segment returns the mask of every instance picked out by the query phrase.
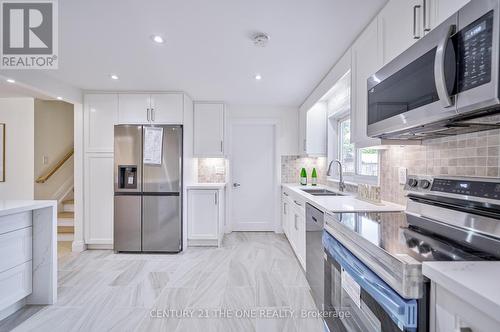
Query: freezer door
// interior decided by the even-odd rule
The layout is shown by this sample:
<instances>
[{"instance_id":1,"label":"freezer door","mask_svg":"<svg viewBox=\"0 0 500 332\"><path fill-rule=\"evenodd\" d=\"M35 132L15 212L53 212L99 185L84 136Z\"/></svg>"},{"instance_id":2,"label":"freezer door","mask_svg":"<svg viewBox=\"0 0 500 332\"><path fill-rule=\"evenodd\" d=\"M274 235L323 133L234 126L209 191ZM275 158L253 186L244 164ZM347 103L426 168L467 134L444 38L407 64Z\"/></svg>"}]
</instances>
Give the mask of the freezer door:
<instances>
[{"instance_id":1,"label":"freezer door","mask_svg":"<svg viewBox=\"0 0 500 332\"><path fill-rule=\"evenodd\" d=\"M142 196L126 194L127 195L115 195L114 200L114 251L141 251L141 200Z\"/></svg>"},{"instance_id":2,"label":"freezer door","mask_svg":"<svg viewBox=\"0 0 500 332\"><path fill-rule=\"evenodd\" d=\"M142 188L142 126L136 125L116 125L114 129L114 192L140 192Z\"/></svg>"},{"instance_id":3,"label":"freezer door","mask_svg":"<svg viewBox=\"0 0 500 332\"><path fill-rule=\"evenodd\" d=\"M179 194L174 194L169 196L143 196L143 218L142 251L159 252L180 252L182 248L181 243L181 200Z\"/></svg>"},{"instance_id":4,"label":"freezer door","mask_svg":"<svg viewBox=\"0 0 500 332\"><path fill-rule=\"evenodd\" d=\"M144 174L143 179L143 193L179 193L181 190L182 166L182 126L154 126L163 128L163 145L161 164L157 165L144 164L143 167Z\"/></svg>"}]
</instances>

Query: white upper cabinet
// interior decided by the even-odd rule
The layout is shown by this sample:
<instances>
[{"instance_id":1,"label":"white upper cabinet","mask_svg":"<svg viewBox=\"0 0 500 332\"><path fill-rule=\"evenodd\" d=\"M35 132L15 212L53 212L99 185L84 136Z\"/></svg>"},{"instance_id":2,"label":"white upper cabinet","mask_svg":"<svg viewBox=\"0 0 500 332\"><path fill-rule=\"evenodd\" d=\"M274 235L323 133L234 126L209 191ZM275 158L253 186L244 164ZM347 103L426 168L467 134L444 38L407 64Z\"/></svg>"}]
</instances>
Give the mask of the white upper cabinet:
<instances>
[{"instance_id":1,"label":"white upper cabinet","mask_svg":"<svg viewBox=\"0 0 500 332\"><path fill-rule=\"evenodd\" d=\"M87 94L84 98L84 106L85 148L86 152L113 152L114 138L114 126L118 120L118 98L117 94Z\"/></svg>"},{"instance_id":2,"label":"white upper cabinet","mask_svg":"<svg viewBox=\"0 0 500 332\"><path fill-rule=\"evenodd\" d=\"M299 150L302 155L317 156L322 156L326 155L327 149L327 107L325 102L318 102L308 110L303 109L299 110Z\"/></svg>"},{"instance_id":3,"label":"white upper cabinet","mask_svg":"<svg viewBox=\"0 0 500 332\"><path fill-rule=\"evenodd\" d=\"M119 94L119 124L139 124L146 123L150 122L150 94Z\"/></svg>"},{"instance_id":4,"label":"white upper cabinet","mask_svg":"<svg viewBox=\"0 0 500 332\"><path fill-rule=\"evenodd\" d=\"M472 0L425 0L429 2L428 3L428 9L429 25L427 26L427 30L431 30L443 22L453 14Z\"/></svg>"},{"instance_id":5,"label":"white upper cabinet","mask_svg":"<svg viewBox=\"0 0 500 332\"><path fill-rule=\"evenodd\" d=\"M163 124L183 124L183 93L162 93L160 94L119 94L119 124L146 124L150 123Z\"/></svg>"},{"instance_id":6,"label":"white upper cabinet","mask_svg":"<svg viewBox=\"0 0 500 332\"><path fill-rule=\"evenodd\" d=\"M162 94L153 94L150 96L151 106L151 121L155 123L162 124L183 124L183 94L179 93L164 93Z\"/></svg>"},{"instance_id":7,"label":"white upper cabinet","mask_svg":"<svg viewBox=\"0 0 500 332\"><path fill-rule=\"evenodd\" d=\"M210 103L194 102L194 155L198 157L224 157L224 103Z\"/></svg>"},{"instance_id":8,"label":"white upper cabinet","mask_svg":"<svg viewBox=\"0 0 500 332\"><path fill-rule=\"evenodd\" d=\"M423 22L422 18L423 12L423 5L422 0L393 0L388 2L378 15L378 30L380 45L381 56L384 64L389 62L404 51L420 38L423 34Z\"/></svg>"},{"instance_id":9,"label":"white upper cabinet","mask_svg":"<svg viewBox=\"0 0 500 332\"><path fill-rule=\"evenodd\" d=\"M378 38L377 21L375 18L365 29L352 46L351 53L352 58L351 65L351 142L356 144L357 149L381 144L380 139L372 139L367 136L367 78L377 71L382 65L378 50L379 43Z\"/></svg>"}]
</instances>

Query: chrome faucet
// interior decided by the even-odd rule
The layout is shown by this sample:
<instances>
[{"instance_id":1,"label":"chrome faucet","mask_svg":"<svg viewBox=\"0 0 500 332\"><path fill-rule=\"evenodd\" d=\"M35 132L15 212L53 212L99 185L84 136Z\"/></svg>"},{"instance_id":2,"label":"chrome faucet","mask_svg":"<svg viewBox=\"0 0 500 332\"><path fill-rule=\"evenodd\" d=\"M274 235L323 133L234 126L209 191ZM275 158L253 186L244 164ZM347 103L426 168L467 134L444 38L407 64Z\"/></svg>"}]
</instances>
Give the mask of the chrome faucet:
<instances>
[{"instance_id":1,"label":"chrome faucet","mask_svg":"<svg viewBox=\"0 0 500 332\"><path fill-rule=\"evenodd\" d=\"M338 163L339 167L339 191L343 192L346 188L346 186L343 179L343 170L342 163L339 161L341 160L332 160L329 164L328 170L327 172L327 176L331 176L332 165L334 162Z\"/></svg>"}]
</instances>

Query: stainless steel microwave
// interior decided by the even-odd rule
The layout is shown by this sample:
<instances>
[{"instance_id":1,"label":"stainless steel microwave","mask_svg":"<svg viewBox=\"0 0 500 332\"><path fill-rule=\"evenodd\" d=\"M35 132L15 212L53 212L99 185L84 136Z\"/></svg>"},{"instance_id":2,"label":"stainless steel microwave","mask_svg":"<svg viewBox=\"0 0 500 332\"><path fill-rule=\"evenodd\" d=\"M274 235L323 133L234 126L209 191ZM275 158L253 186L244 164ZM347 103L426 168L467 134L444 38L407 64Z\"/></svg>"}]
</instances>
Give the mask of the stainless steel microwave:
<instances>
[{"instance_id":1,"label":"stainless steel microwave","mask_svg":"<svg viewBox=\"0 0 500 332\"><path fill-rule=\"evenodd\" d=\"M499 82L500 22L500 0L473 0L369 78L367 83L368 93L367 128L368 136L386 139L421 139L441 137L463 133L500 128L500 86Z\"/></svg>"}]
</instances>

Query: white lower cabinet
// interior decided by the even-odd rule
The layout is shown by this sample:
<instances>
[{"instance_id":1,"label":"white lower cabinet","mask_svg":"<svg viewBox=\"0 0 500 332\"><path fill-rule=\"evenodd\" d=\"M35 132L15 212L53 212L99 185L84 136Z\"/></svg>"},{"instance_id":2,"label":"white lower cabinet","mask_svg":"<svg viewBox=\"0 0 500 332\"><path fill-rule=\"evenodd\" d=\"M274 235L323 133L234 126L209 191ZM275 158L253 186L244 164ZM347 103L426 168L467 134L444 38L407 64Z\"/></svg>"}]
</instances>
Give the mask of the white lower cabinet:
<instances>
[{"instance_id":1,"label":"white lower cabinet","mask_svg":"<svg viewBox=\"0 0 500 332\"><path fill-rule=\"evenodd\" d=\"M188 218L188 246L220 246L222 240L224 229L223 223L224 219L224 189L187 189Z\"/></svg>"},{"instance_id":2,"label":"white lower cabinet","mask_svg":"<svg viewBox=\"0 0 500 332\"><path fill-rule=\"evenodd\" d=\"M17 214L4 216L0 218L2 223L0 226L0 251L2 259L0 261L0 312L8 308L32 293L32 215L30 211Z\"/></svg>"},{"instance_id":3,"label":"white lower cabinet","mask_svg":"<svg viewBox=\"0 0 500 332\"><path fill-rule=\"evenodd\" d=\"M487 315L476 308L472 304L465 302L467 301L462 294L454 294L438 283L431 282L430 325L430 332L484 332L499 331L500 321L499 317L492 317Z\"/></svg>"},{"instance_id":4,"label":"white lower cabinet","mask_svg":"<svg viewBox=\"0 0 500 332\"><path fill-rule=\"evenodd\" d=\"M291 193L284 191L282 195L282 228L296 256L305 271L306 267L306 245L305 240L306 236L305 227L305 202L293 197Z\"/></svg>"}]
</instances>

